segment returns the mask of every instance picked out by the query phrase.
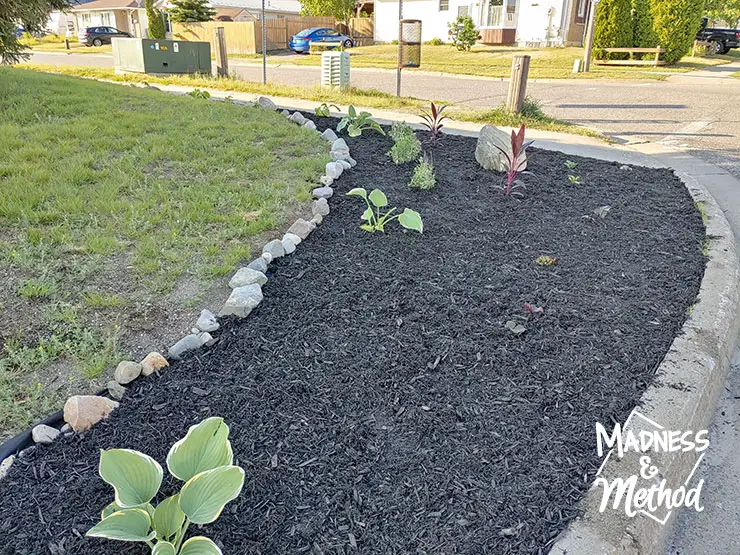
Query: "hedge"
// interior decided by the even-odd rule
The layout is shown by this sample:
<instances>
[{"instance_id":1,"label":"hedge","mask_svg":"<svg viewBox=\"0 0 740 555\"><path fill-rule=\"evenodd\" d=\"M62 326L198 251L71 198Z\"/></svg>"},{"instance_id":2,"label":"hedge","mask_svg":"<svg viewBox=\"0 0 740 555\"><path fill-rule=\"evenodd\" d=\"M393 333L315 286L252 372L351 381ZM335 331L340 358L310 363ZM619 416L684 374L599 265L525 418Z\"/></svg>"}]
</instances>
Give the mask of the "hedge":
<instances>
[{"instance_id":1,"label":"hedge","mask_svg":"<svg viewBox=\"0 0 740 555\"><path fill-rule=\"evenodd\" d=\"M663 59L669 64L675 63L690 52L697 32L701 25L704 3L696 0L651 0L651 4L654 30L661 47L666 49Z\"/></svg>"},{"instance_id":2,"label":"hedge","mask_svg":"<svg viewBox=\"0 0 740 555\"><path fill-rule=\"evenodd\" d=\"M594 32L593 49L593 56L597 59L623 59L627 56L623 54L608 54L603 51L604 48L631 47L633 39L631 4L631 0L601 0L598 6Z\"/></svg>"}]
</instances>

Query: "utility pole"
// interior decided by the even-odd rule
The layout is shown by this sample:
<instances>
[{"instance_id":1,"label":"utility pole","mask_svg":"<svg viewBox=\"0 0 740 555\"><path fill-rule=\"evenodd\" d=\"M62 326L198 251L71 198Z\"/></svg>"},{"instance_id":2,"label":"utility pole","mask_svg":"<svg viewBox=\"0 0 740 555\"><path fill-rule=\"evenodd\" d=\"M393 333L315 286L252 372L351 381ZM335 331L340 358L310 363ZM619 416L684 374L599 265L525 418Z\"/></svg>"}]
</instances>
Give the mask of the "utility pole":
<instances>
[{"instance_id":1,"label":"utility pole","mask_svg":"<svg viewBox=\"0 0 740 555\"><path fill-rule=\"evenodd\" d=\"M261 21L262 37L263 71L263 84L267 84L266 58L267 41L266 36L265 4L265 0L262 0L261 5Z\"/></svg>"},{"instance_id":2,"label":"utility pole","mask_svg":"<svg viewBox=\"0 0 740 555\"><path fill-rule=\"evenodd\" d=\"M589 72L590 68L593 44L593 39L596 16L598 5L600 0L592 0L590 8L586 31L584 60L583 69L584 72Z\"/></svg>"},{"instance_id":3,"label":"utility pole","mask_svg":"<svg viewBox=\"0 0 740 555\"><path fill-rule=\"evenodd\" d=\"M401 97L401 66L402 62L401 57L401 39L402 41L401 30L402 10L403 0L399 0L399 9L398 13L399 23L398 51L397 70L397 97Z\"/></svg>"}]
</instances>

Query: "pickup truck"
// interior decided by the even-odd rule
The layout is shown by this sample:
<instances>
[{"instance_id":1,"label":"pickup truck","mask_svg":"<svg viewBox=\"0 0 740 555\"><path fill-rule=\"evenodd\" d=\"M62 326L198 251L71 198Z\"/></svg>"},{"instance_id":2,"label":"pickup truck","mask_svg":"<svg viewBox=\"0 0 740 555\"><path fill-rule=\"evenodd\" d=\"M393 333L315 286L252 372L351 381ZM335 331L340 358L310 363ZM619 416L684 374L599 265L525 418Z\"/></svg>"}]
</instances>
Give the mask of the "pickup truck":
<instances>
[{"instance_id":1,"label":"pickup truck","mask_svg":"<svg viewBox=\"0 0 740 555\"><path fill-rule=\"evenodd\" d=\"M715 54L726 54L731 48L737 48L740 44L740 30L736 29L732 29L714 28L708 27L708 18L703 18L701 27L697 34L696 39L702 41L711 43L711 51Z\"/></svg>"}]
</instances>

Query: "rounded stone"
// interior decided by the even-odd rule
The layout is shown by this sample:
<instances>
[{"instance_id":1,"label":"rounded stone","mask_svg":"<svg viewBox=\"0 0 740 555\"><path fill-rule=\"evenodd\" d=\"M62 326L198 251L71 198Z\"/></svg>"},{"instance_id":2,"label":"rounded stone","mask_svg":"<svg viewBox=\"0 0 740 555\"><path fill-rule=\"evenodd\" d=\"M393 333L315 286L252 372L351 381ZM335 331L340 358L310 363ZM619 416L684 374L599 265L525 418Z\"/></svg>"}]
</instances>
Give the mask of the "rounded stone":
<instances>
[{"instance_id":1,"label":"rounded stone","mask_svg":"<svg viewBox=\"0 0 740 555\"><path fill-rule=\"evenodd\" d=\"M114 376L115 380L120 384L124 385L130 383L142 374L142 364L131 361L121 361L118 365L115 371Z\"/></svg>"},{"instance_id":2,"label":"rounded stone","mask_svg":"<svg viewBox=\"0 0 740 555\"><path fill-rule=\"evenodd\" d=\"M91 427L108 416L113 410L119 406L119 403L101 396L89 395L75 395L67 400L64 406L64 418L65 422L69 423L73 430L78 432L90 429Z\"/></svg>"},{"instance_id":3,"label":"rounded stone","mask_svg":"<svg viewBox=\"0 0 740 555\"><path fill-rule=\"evenodd\" d=\"M142 374L146 376L150 375L156 371L159 371L163 368L169 366L169 364L162 354L157 352L151 352L141 361L142 369Z\"/></svg>"},{"instance_id":4,"label":"rounded stone","mask_svg":"<svg viewBox=\"0 0 740 555\"><path fill-rule=\"evenodd\" d=\"M43 424L39 424L32 429L32 438L35 443L40 444L50 444L60 435L60 431L50 426Z\"/></svg>"}]
</instances>

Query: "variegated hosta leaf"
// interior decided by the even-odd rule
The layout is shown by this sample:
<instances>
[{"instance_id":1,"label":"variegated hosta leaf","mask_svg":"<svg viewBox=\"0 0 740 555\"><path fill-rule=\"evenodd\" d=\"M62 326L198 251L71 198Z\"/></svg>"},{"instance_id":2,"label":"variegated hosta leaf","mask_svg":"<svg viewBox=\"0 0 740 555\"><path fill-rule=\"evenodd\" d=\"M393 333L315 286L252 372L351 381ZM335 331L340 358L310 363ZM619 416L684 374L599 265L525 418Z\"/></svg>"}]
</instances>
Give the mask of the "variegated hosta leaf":
<instances>
[{"instance_id":1,"label":"variegated hosta leaf","mask_svg":"<svg viewBox=\"0 0 740 555\"><path fill-rule=\"evenodd\" d=\"M227 503L237 497L241 491L244 481L244 472L242 468L235 466L222 466L199 474L190 479L183 487L179 495L179 503L182 510L193 523L200 524L206 524L216 520Z\"/></svg>"},{"instance_id":2,"label":"variegated hosta leaf","mask_svg":"<svg viewBox=\"0 0 740 555\"><path fill-rule=\"evenodd\" d=\"M366 200L367 197L367 193L365 189L363 188L354 188L345 194L348 196L359 196Z\"/></svg>"},{"instance_id":3,"label":"variegated hosta leaf","mask_svg":"<svg viewBox=\"0 0 740 555\"><path fill-rule=\"evenodd\" d=\"M112 502L102 510L101 515L101 520L107 518L105 517L109 516L115 512L120 511L123 507L119 507L115 502Z\"/></svg>"},{"instance_id":4,"label":"variegated hosta leaf","mask_svg":"<svg viewBox=\"0 0 740 555\"><path fill-rule=\"evenodd\" d=\"M166 461L170 472L179 479L186 482L199 473L232 463L233 457L231 446L228 440L229 428L220 417L211 417L194 426L190 427L185 437L174 444L168 454Z\"/></svg>"},{"instance_id":5,"label":"variegated hosta leaf","mask_svg":"<svg viewBox=\"0 0 740 555\"><path fill-rule=\"evenodd\" d=\"M151 521L149 515L145 510L138 508L130 508L115 512L108 516L86 533L86 536L107 538L108 539L126 541L149 541L155 537L155 533L150 531L151 525Z\"/></svg>"},{"instance_id":6,"label":"variegated hosta leaf","mask_svg":"<svg viewBox=\"0 0 740 555\"><path fill-rule=\"evenodd\" d=\"M419 213L411 209L405 208L403 212L399 216L398 220L400 224L405 228L417 231L422 234L423 230L423 223L421 217Z\"/></svg>"},{"instance_id":7,"label":"variegated hosta leaf","mask_svg":"<svg viewBox=\"0 0 740 555\"><path fill-rule=\"evenodd\" d=\"M388 201L386 195L379 189L373 189L369 194L368 198L373 205L380 208L388 205Z\"/></svg>"},{"instance_id":8,"label":"variegated hosta leaf","mask_svg":"<svg viewBox=\"0 0 740 555\"><path fill-rule=\"evenodd\" d=\"M152 549L151 555L176 555L177 553L174 545L168 542L164 541L158 541Z\"/></svg>"},{"instance_id":9,"label":"variegated hosta leaf","mask_svg":"<svg viewBox=\"0 0 740 555\"><path fill-rule=\"evenodd\" d=\"M180 555L222 555L222 552L214 542L207 538L202 536L196 536L186 541L182 546L180 553Z\"/></svg>"},{"instance_id":10,"label":"variegated hosta leaf","mask_svg":"<svg viewBox=\"0 0 740 555\"><path fill-rule=\"evenodd\" d=\"M180 508L179 503L179 496L175 495L163 500L156 508L152 520L158 538L168 539L178 532L182 526L185 518L185 515Z\"/></svg>"},{"instance_id":11,"label":"variegated hosta leaf","mask_svg":"<svg viewBox=\"0 0 740 555\"><path fill-rule=\"evenodd\" d=\"M162 481L163 475L162 467L152 458L142 453L127 449L112 449L105 451L101 451L99 473L103 480L115 488L115 503L122 508L129 508L144 504L149 503L158 491Z\"/></svg>"}]
</instances>

